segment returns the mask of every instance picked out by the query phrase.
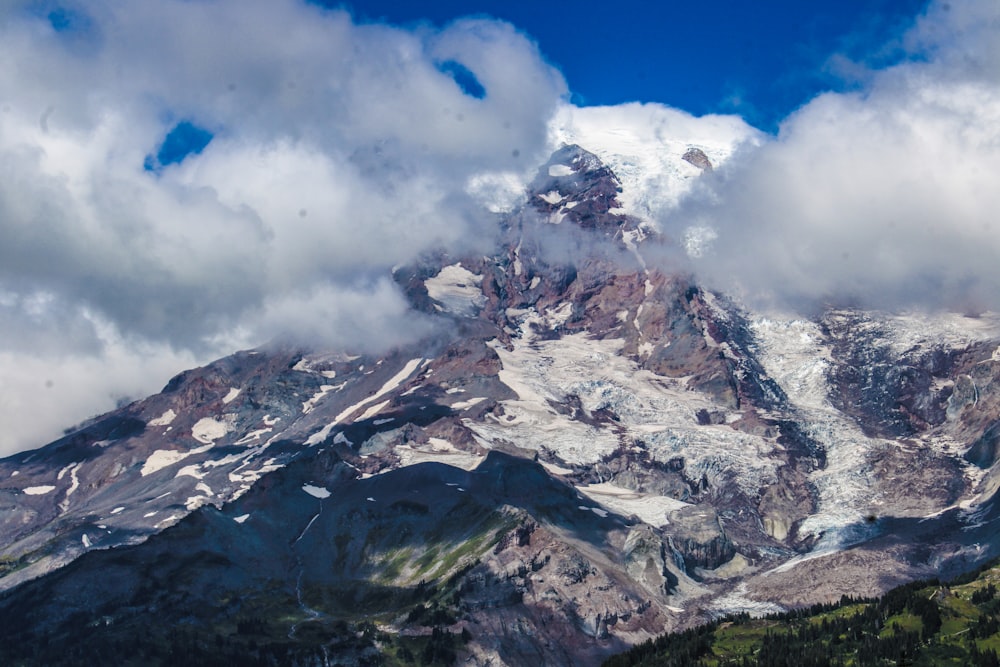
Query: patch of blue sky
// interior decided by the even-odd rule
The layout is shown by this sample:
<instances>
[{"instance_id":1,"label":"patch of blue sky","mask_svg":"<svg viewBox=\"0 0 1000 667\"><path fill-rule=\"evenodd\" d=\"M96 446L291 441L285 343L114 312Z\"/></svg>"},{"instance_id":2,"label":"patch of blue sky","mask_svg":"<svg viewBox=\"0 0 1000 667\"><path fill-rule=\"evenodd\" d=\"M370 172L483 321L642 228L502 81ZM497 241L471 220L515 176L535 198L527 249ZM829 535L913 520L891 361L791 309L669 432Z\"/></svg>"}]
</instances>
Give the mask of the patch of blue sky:
<instances>
[{"instance_id":1,"label":"patch of blue sky","mask_svg":"<svg viewBox=\"0 0 1000 667\"><path fill-rule=\"evenodd\" d=\"M147 155L144 162L144 169L151 172L158 172L167 166L180 163L189 156L201 153L214 138L214 134L208 130L186 120L177 123L166 135L155 155L151 154Z\"/></svg>"},{"instance_id":2,"label":"patch of blue sky","mask_svg":"<svg viewBox=\"0 0 1000 667\"><path fill-rule=\"evenodd\" d=\"M447 60L437 65L439 71L448 75L452 78L465 95L478 99L484 99L486 95L486 90L472 71L459 62L452 60Z\"/></svg>"}]
</instances>

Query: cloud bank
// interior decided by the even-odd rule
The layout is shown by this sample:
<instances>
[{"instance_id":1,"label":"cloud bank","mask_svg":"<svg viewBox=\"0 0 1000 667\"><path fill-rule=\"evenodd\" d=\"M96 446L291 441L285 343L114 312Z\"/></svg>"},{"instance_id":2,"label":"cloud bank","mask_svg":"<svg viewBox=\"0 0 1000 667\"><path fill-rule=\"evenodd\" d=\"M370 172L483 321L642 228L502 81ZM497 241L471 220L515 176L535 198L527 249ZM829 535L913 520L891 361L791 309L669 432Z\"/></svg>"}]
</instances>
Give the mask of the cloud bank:
<instances>
[{"instance_id":1,"label":"cloud bank","mask_svg":"<svg viewBox=\"0 0 1000 667\"><path fill-rule=\"evenodd\" d=\"M750 301L808 308L825 303L850 303L889 308L942 308L971 311L1000 308L1000 186L1000 5L991 1L934 2L902 39L909 59L885 70L867 72L864 87L854 92L822 94L783 121L777 137L735 157L664 225L690 244L697 272L718 287L741 292Z\"/></svg>"},{"instance_id":2,"label":"cloud bank","mask_svg":"<svg viewBox=\"0 0 1000 667\"><path fill-rule=\"evenodd\" d=\"M434 246L471 247L494 219L483 211L509 205L519 186L544 158L548 119L567 91L564 81L528 38L506 23L482 20L459 21L443 28L355 24L349 15L294 0L30 1L4 3L0 11L0 254L0 411L5 417L0 453L42 444L69 424L115 406L114 401L157 391L172 373L220 355L281 336L357 349L396 344L421 326L388 278L391 268Z\"/></svg>"},{"instance_id":3,"label":"cloud bank","mask_svg":"<svg viewBox=\"0 0 1000 667\"><path fill-rule=\"evenodd\" d=\"M751 303L811 308L830 302L890 307L1000 308L1000 187L1000 7L992 0L935 1L899 41L906 60L880 71L834 57L831 63L856 79L856 90L820 95L786 119L776 137L764 136L733 115L699 117L652 103L582 109L566 104L567 85L530 39L509 24L477 18L443 27L358 24L345 12L324 10L300 0L14 0L0 5L0 418L0 454L42 445L68 425L159 389L172 374L224 354L276 338L375 350L427 331L389 278L392 268L432 248L468 251L492 236L496 214L516 206L526 184L560 141L577 141L609 162L627 187L623 202L687 246L693 269L711 286L737 292ZM720 167L705 175L679 158L692 144ZM677 257L668 253L664 267L677 268Z\"/></svg>"}]
</instances>

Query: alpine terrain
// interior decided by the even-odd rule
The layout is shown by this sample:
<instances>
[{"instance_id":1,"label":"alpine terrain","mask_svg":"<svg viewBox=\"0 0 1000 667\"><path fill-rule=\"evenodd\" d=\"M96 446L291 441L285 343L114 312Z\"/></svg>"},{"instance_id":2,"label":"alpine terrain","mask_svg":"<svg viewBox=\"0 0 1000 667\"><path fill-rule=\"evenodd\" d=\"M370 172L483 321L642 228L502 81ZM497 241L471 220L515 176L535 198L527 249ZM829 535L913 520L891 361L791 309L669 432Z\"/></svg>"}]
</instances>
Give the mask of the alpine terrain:
<instances>
[{"instance_id":1,"label":"alpine terrain","mask_svg":"<svg viewBox=\"0 0 1000 667\"><path fill-rule=\"evenodd\" d=\"M1000 435L1000 322L988 315L886 313L832 305L808 317L755 313L730 296L705 289L682 267L680 246L646 219L647 164L570 138L539 171L519 209L497 216L493 252L459 257L443 250L393 274L414 309L439 323L438 334L380 356L276 344L241 352L176 376L159 393L79 425L46 447L0 459L0 661L6 664L373 664L592 665L666 631L688 629L741 611L759 615L881 593L912 580L957 576L1000 554L997 535ZM676 197L728 157L721 147L680 144L661 159L656 176L664 197Z\"/></svg>"}]
</instances>

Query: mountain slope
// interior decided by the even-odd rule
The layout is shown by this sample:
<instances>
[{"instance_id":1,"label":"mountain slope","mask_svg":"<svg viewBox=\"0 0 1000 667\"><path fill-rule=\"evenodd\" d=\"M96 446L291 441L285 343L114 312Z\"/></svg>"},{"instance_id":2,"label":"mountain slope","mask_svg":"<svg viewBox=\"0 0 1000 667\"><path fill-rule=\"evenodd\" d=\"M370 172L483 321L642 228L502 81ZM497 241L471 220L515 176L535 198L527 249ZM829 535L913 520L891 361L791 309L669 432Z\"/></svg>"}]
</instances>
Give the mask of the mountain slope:
<instances>
[{"instance_id":1,"label":"mountain slope","mask_svg":"<svg viewBox=\"0 0 1000 667\"><path fill-rule=\"evenodd\" d=\"M441 252L393 274L412 305L447 332L379 356L274 347L242 352L175 377L161 392L81 426L47 447L0 460L0 616L11 620L9 637L48 635L54 648L71 642L81 623L112 644L140 628L156 652L177 649L175 638L148 629L153 617L190 630L192 643L252 639L260 649L311 660L340 645L356 659L432 649L482 662L586 664L667 629L683 629L734 611L766 612L839 599L844 592L872 595L904 581L966 570L1000 553L994 534L1000 361L1000 328L994 318L829 309L812 320L754 313L646 256L669 256L670 240L621 206L619 178L593 154L571 144L540 168L524 206L499 220L492 254L458 257ZM371 622L384 637L351 643ZM687 167L713 173L694 152ZM112 569L120 586L106 586L100 575Z\"/></svg>"}]
</instances>

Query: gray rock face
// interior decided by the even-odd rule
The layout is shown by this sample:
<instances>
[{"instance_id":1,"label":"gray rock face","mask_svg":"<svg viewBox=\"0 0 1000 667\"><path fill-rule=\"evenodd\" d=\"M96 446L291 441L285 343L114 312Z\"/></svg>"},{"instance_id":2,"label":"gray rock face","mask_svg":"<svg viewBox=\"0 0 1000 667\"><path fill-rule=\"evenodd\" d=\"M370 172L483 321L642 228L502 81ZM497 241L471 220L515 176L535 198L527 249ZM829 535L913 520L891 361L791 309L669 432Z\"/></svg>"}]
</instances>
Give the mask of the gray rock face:
<instances>
[{"instance_id":1,"label":"gray rock face","mask_svg":"<svg viewBox=\"0 0 1000 667\"><path fill-rule=\"evenodd\" d=\"M699 168L705 171L712 171L713 167L710 160L701 149L695 147L691 147L684 152L682 159Z\"/></svg>"},{"instance_id":2,"label":"gray rock face","mask_svg":"<svg viewBox=\"0 0 1000 667\"><path fill-rule=\"evenodd\" d=\"M692 277L645 266L644 249L666 243L620 209L618 179L594 154L568 145L541 168L524 207L501 222L493 254L463 258L442 252L393 275L413 305L455 332L450 339L420 341L380 357L275 347L242 352L175 377L160 393L82 425L47 447L0 460L0 628L5 642L19 633L46 632L56 647L80 625L143 632L147 625L197 622L224 637L261 619L294 650L324 651L345 636L341 623L371 623L394 638L431 638L432 626L472 634L456 656L473 664L588 664L667 629L688 627L726 611L764 611L881 590L906 579L971 567L1000 552L993 525L1000 398L1000 328L968 318L830 310L811 321L758 315L696 285ZM354 654L358 662L378 648L374 643ZM708 170L693 149L683 158Z\"/></svg>"}]
</instances>

